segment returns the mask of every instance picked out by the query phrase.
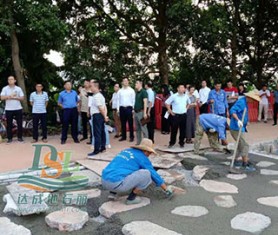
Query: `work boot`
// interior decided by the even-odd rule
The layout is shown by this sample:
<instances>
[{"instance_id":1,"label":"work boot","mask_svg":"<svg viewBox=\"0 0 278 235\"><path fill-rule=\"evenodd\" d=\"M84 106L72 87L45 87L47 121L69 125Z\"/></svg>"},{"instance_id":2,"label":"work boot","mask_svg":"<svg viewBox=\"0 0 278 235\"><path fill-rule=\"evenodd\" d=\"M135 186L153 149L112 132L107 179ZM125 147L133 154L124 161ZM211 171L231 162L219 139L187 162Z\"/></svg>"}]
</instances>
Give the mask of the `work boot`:
<instances>
[{"instance_id":1,"label":"work boot","mask_svg":"<svg viewBox=\"0 0 278 235\"><path fill-rule=\"evenodd\" d=\"M126 205L128 205L139 204L141 201L141 199L137 197L137 195L132 191L129 195L126 200Z\"/></svg>"}]
</instances>

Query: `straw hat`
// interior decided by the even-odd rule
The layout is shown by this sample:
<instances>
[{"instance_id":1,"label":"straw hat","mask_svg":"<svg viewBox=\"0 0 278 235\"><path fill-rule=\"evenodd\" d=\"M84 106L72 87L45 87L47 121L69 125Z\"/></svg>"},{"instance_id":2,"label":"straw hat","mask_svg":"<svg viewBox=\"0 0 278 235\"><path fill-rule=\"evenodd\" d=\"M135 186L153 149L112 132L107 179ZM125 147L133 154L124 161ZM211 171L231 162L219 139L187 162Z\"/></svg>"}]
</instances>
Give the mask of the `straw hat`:
<instances>
[{"instance_id":1,"label":"straw hat","mask_svg":"<svg viewBox=\"0 0 278 235\"><path fill-rule=\"evenodd\" d=\"M258 93L259 92L254 91L250 91L250 92L244 94L245 96L255 100L259 102L261 101L261 99Z\"/></svg>"},{"instance_id":2,"label":"straw hat","mask_svg":"<svg viewBox=\"0 0 278 235\"><path fill-rule=\"evenodd\" d=\"M145 138L143 138L140 144L140 145L135 146L131 146L132 148L139 149L145 151L151 152L152 153L157 154L153 148L153 144L152 140Z\"/></svg>"}]
</instances>

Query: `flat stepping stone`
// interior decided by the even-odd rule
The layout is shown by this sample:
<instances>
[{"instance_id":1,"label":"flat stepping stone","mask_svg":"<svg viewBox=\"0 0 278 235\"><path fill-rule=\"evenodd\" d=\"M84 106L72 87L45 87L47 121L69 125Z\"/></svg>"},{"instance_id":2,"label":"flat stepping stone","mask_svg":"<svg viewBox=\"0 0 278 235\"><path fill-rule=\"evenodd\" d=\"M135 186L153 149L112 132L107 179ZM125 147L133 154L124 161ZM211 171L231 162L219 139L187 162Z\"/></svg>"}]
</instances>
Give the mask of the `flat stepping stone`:
<instances>
[{"instance_id":1,"label":"flat stepping stone","mask_svg":"<svg viewBox=\"0 0 278 235\"><path fill-rule=\"evenodd\" d=\"M95 187L101 185L101 177L97 174L94 172L90 170L81 170L83 171L72 172L74 173L70 176L85 176L89 179L88 184L89 187Z\"/></svg>"},{"instance_id":2,"label":"flat stepping stone","mask_svg":"<svg viewBox=\"0 0 278 235\"><path fill-rule=\"evenodd\" d=\"M259 152L259 151L252 150L248 152L251 154L253 154L258 156L267 158L272 159L278 160L277 159L277 155L270 154L264 153Z\"/></svg>"},{"instance_id":3,"label":"flat stepping stone","mask_svg":"<svg viewBox=\"0 0 278 235\"><path fill-rule=\"evenodd\" d=\"M173 214L189 217L200 217L205 215L209 213L209 212L206 208L201 206L197 206L187 205L188 206L183 206L177 207L173 210L170 212Z\"/></svg>"},{"instance_id":4,"label":"flat stepping stone","mask_svg":"<svg viewBox=\"0 0 278 235\"><path fill-rule=\"evenodd\" d=\"M278 171L276 170L261 169L260 172L261 175L278 175Z\"/></svg>"},{"instance_id":5,"label":"flat stepping stone","mask_svg":"<svg viewBox=\"0 0 278 235\"><path fill-rule=\"evenodd\" d=\"M181 148L177 146L173 146L172 148L168 148L167 146L158 146L156 149L163 152L174 153L181 153L191 151L195 150L194 149L194 145L192 144L188 144L183 147L185 148Z\"/></svg>"},{"instance_id":6,"label":"flat stepping stone","mask_svg":"<svg viewBox=\"0 0 278 235\"><path fill-rule=\"evenodd\" d=\"M97 189L91 189L89 190L82 190L78 191L66 192L65 195L66 197L71 199L71 205L84 205L81 203L87 202L88 198L89 199L100 197L101 193L101 190Z\"/></svg>"},{"instance_id":7,"label":"flat stepping stone","mask_svg":"<svg viewBox=\"0 0 278 235\"><path fill-rule=\"evenodd\" d=\"M167 186L170 187L173 191L175 195L182 195L186 194L187 191L186 190L176 186L171 185Z\"/></svg>"},{"instance_id":8,"label":"flat stepping stone","mask_svg":"<svg viewBox=\"0 0 278 235\"><path fill-rule=\"evenodd\" d=\"M184 155L183 153L183 158L187 159L185 158L187 158L191 159L204 161L208 161L208 159L204 157L191 153L185 153Z\"/></svg>"},{"instance_id":9,"label":"flat stepping stone","mask_svg":"<svg viewBox=\"0 0 278 235\"><path fill-rule=\"evenodd\" d=\"M112 153L106 152L102 153L100 153L93 157L95 158L89 160L105 161L110 162L114 159L116 155Z\"/></svg>"},{"instance_id":10,"label":"flat stepping stone","mask_svg":"<svg viewBox=\"0 0 278 235\"><path fill-rule=\"evenodd\" d=\"M246 174L227 174L227 176L226 177L230 179L237 180L241 180L248 177L247 176Z\"/></svg>"},{"instance_id":11,"label":"flat stepping stone","mask_svg":"<svg viewBox=\"0 0 278 235\"><path fill-rule=\"evenodd\" d=\"M102 175L102 172L105 167L106 169L106 166L110 163L108 162L103 161L99 161L84 159L86 160L79 160L76 162L80 164L81 165L82 165L88 169L94 172L100 176Z\"/></svg>"},{"instance_id":12,"label":"flat stepping stone","mask_svg":"<svg viewBox=\"0 0 278 235\"><path fill-rule=\"evenodd\" d=\"M66 207L61 210L53 212L49 214L45 217L45 221L49 227L58 229L60 231L73 231L80 230L89 219L89 217L88 213L73 207Z\"/></svg>"},{"instance_id":13,"label":"flat stepping stone","mask_svg":"<svg viewBox=\"0 0 278 235\"><path fill-rule=\"evenodd\" d=\"M141 201L139 204L129 205L125 205L126 197L120 197L119 200L106 202L99 208L99 211L101 215L107 218L109 218L115 214L123 212L128 211L146 206L150 204L150 199L145 197L140 197Z\"/></svg>"},{"instance_id":14,"label":"flat stepping stone","mask_svg":"<svg viewBox=\"0 0 278 235\"><path fill-rule=\"evenodd\" d=\"M277 164L272 162L266 161L261 161L256 164L257 167L261 167L264 168L265 167L266 168Z\"/></svg>"},{"instance_id":15,"label":"flat stepping stone","mask_svg":"<svg viewBox=\"0 0 278 235\"><path fill-rule=\"evenodd\" d=\"M25 215L38 214L42 212L46 212L49 208L47 204L44 201L42 197L44 195L41 193L37 193L36 191L28 189L16 183L12 183L14 184L9 185L6 187L10 194L13 200L18 208L18 215Z\"/></svg>"},{"instance_id":16,"label":"flat stepping stone","mask_svg":"<svg viewBox=\"0 0 278 235\"><path fill-rule=\"evenodd\" d=\"M271 180L269 183L271 184L278 185L278 180Z\"/></svg>"},{"instance_id":17,"label":"flat stepping stone","mask_svg":"<svg viewBox=\"0 0 278 235\"><path fill-rule=\"evenodd\" d=\"M209 169L210 168L206 166L202 166L198 165L193 168L192 177L194 180L199 181L203 178Z\"/></svg>"},{"instance_id":18,"label":"flat stepping stone","mask_svg":"<svg viewBox=\"0 0 278 235\"><path fill-rule=\"evenodd\" d=\"M230 166L231 163L227 161L219 163L222 165Z\"/></svg>"},{"instance_id":19,"label":"flat stepping stone","mask_svg":"<svg viewBox=\"0 0 278 235\"><path fill-rule=\"evenodd\" d=\"M167 159L176 158L176 155L174 154L169 154L171 153L167 154L163 154L158 156L158 157L169 158Z\"/></svg>"},{"instance_id":20,"label":"flat stepping stone","mask_svg":"<svg viewBox=\"0 0 278 235\"><path fill-rule=\"evenodd\" d=\"M259 198L257 199L258 203L269 206L273 207L277 207L278 209L278 196L273 196L275 197L265 197Z\"/></svg>"},{"instance_id":21,"label":"flat stepping stone","mask_svg":"<svg viewBox=\"0 0 278 235\"><path fill-rule=\"evenodd\" d=\"M183 235L175 232L173 231L148 221L134 221L132 222L127 224L123 226L122 231L123 234L126 235L143 235L141 234L148 235Z\"/></svg>"},{"instance_id":22,"label":"flat stepping stone","mask_svg":"<svg viewBox=\"0 0 278 235\"><path fill-rule=\"evenodd\" d=\"M240 214L234 217L231 221L231 227L236 230L240 230L252 233L257 234L261 232L265 229L270 226L271 222L271 219L265 215L252 212L245 212L247 213Z\"/></svg>"},{"instance_id":23,"label":"flat stepping stone","mask_svg":"<svg viewBox=\"0 0 278 235\"><path fill-rule=\"evenodd\" d=\"M218 195L220 196L215 196L214 199L215 204L219 207L227 208L231 208L236 206L237 204L234 200L232 196L230 195Z\"/></svg>"},{"instance_id":24,"label":"flat stepping stone","mask_svg":"<svg viewBox=\"0 0 278 235\"><path fill-rule=\"evenodd\" d=\"M234 194L238 193L238 189L237 187L233 185L228 183L211 180L201 180L200 185L202 187L207 191L217 193L230 193Z\"/></svg>"},{"instance_id":25,"label":"flat stepping stone","mask_svg":"<svg viewBox=\"0 0 278 235\"><path fill-rule=\"evenodd\" d=\"M0 234L11 235L31 235L31 231L23 226L22 225L18 225L10 221L11 220L5 217L0 217Z\"/></svg>"},{"instance_id":26,"label":"flat stepping stone","mask_svg":"<svg viewBox=\"0 0 278 235\"><path fill-rule=\"evenodd\" d=\"M153 167L157 168L168 169L181 162L183 160L179 158L171 158L169 159L156 156L152 156L150 157L149 158L149 159L151 162L153 166Z\"/></svg>"},{"instance_id":27,"label":"flat stepping stone","mask_svg":"<svg viewBox=\"0 0 278 235\"><path fill-rule=\"evenodd\" d=\"M157 172L164 180L166 184L171 184L177 180L182 180L185 176L173 170L160 170L162 169L158 170Z\"/></svg>"}]
</instances>

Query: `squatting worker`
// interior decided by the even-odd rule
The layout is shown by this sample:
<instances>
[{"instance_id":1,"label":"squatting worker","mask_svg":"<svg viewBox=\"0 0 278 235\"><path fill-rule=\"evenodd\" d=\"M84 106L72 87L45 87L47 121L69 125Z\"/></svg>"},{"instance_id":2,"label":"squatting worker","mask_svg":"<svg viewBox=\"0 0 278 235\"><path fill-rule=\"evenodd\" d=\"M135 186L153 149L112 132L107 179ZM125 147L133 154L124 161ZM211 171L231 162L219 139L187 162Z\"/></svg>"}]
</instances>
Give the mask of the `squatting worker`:
<instances>
[{"instance_id":1,"label":"squatting worker","mask_svg":"<svg viewBox=\"0 0 278 235\"><path fill-rule=\"evenodd\" d=\"M124 150L117 155L107 167L103 170L102 175L102 184L104 188L110 191L110 199L115 199L118 192L119 193L129 193L126 202L127 205L140 203L142 201L137 196L141 191L146 189L153 181L156 185L161 187L169 197L173 195L173 192L170 187L167 187L163 180L153 167L148 157L155 152L153 148L153 144L151 140L144 138L140 144Z\"/></svg>"},{"instance_id":2,"label":"squatting worker","mask_svg":"<svg viewBox=\"0 0 278 235\"><path fill-rule=\"evenodd\" d=\"M237 150L236 155L236 159L233 166L240 167L245 171L251 172L257 170L249 163L248 159L249 145L246 140L245 137L246 132L246 128L248 121L248 107L246 97L242 97L233 105L230 111L231 120L230 127L230 132L234 140L237 140L241 128L241 133ZM242 121L244 110L245 109L246 109L246 113L243 122ZM238 159L241 157L242 158L242 162ZM249 95L247 92L246 94L247 98Z\"/></svg>"},{"instance_id":3,"label":"squatting worker","mask_svg":"<svg viewBox=\"0 0 278 235\"><path fill-rule=\"evenodd\" d=\"M228 143L226 139L225 133L227 122L227 118L210 113L206 114L202 114L199 116L199 120L197 120L197 122L194 143L194 152L195 154L199 154L200 146L202 138L205 132L207 134L210 146L212 147L214 151L223 152L225 152L225 148L220 145L218 141L218 138L227 145Z\"/></svg>"}]
</instances>

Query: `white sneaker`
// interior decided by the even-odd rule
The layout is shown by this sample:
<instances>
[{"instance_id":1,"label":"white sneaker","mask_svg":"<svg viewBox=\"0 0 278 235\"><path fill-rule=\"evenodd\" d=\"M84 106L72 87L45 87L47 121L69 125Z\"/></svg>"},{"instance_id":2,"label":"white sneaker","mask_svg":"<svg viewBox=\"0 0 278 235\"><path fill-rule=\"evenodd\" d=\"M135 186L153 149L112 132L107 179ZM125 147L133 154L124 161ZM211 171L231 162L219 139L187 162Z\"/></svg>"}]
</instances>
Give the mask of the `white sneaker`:
<instances>
[{"instance_id":1,"label":"white sneaker","mask_svg":"<svg viewBox=\"0 0 278 235\"><path fill-rule=\"evenodd\" d=\"M106 147L106 148L111 149L111 145L109 143Z\"/></svg>"}]
</instances>

